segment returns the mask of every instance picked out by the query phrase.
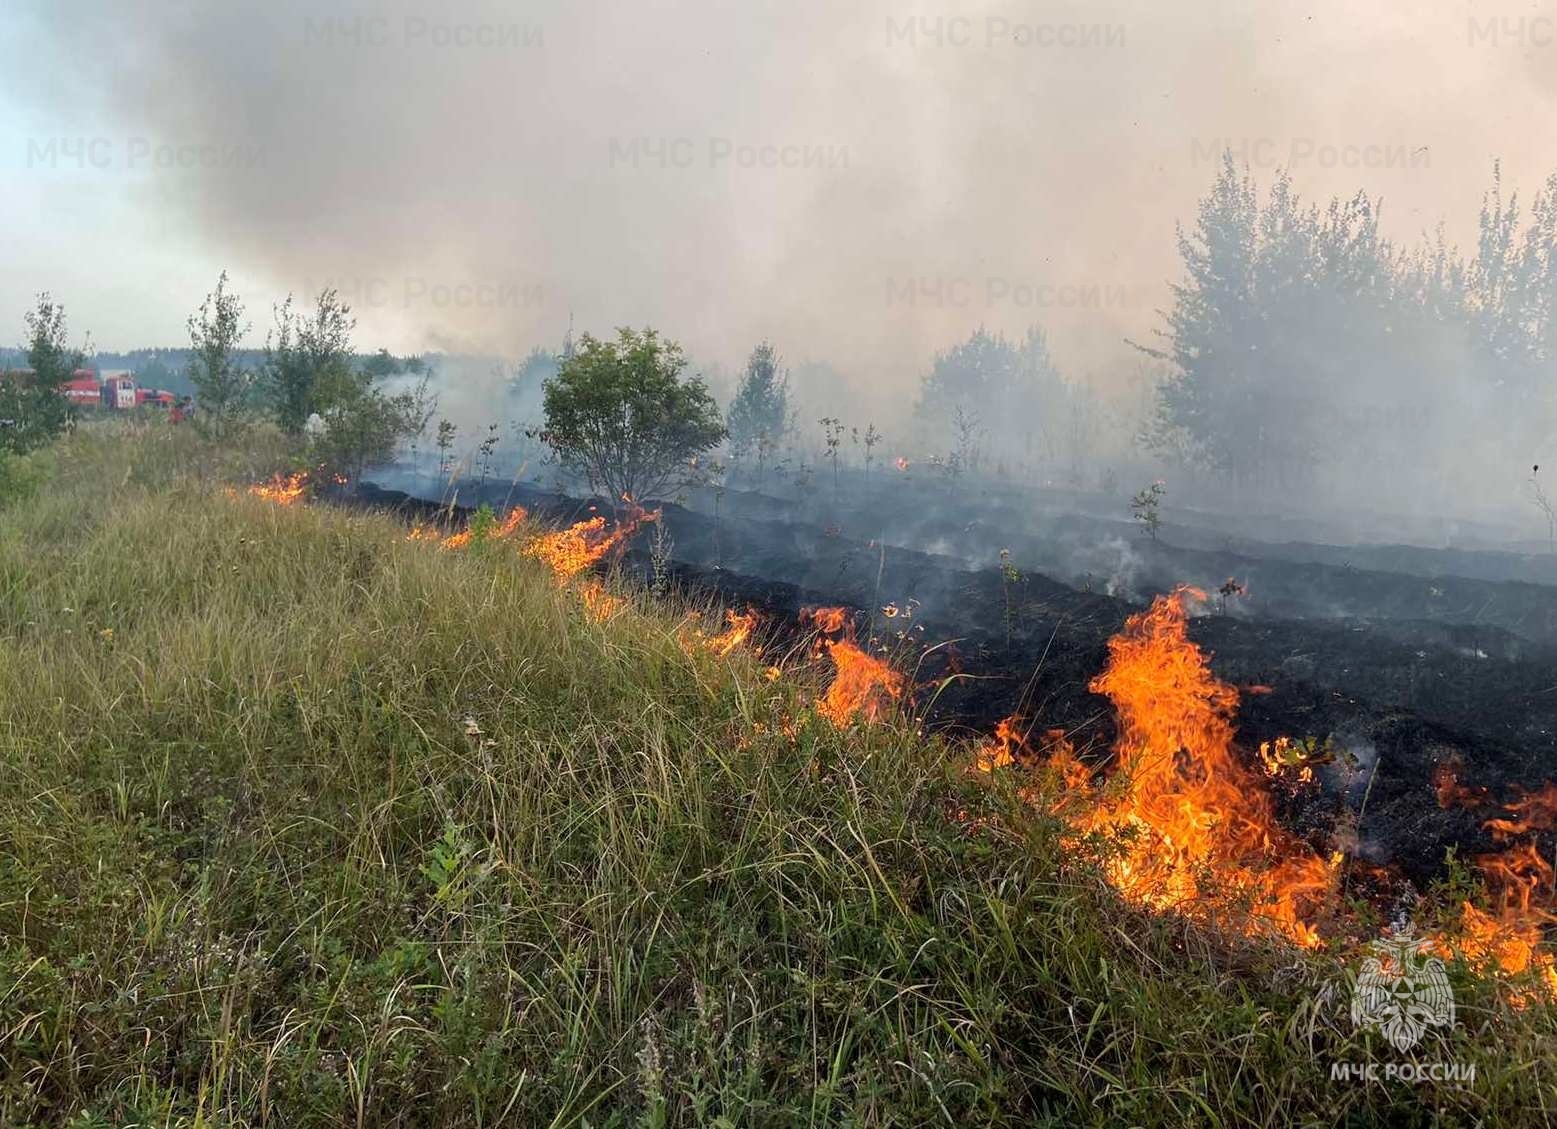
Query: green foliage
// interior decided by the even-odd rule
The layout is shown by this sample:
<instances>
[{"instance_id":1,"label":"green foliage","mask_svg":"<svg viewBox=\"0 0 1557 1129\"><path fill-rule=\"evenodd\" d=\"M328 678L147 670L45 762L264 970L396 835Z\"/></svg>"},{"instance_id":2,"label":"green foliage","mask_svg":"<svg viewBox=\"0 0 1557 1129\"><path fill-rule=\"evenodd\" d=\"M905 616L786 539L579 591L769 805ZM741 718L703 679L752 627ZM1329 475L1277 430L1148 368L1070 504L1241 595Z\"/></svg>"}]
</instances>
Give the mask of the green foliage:
<instances>
[{"instance_id":1,"label":"green foliage","mask_svg":"<svg viewBox=\"0 0 1557 1129\"><path fill-rule=\"evenodd\" d=\"M755 453L760 461L767 452L776 448L793 428L792 413L789 401L787 376L779 370L779 359L773 346L763 341L753 351L748 360L744 374L728 409L726 422L731 451L739 459Z\"/></svg>"},{"instance_id":2,"label":"green foliage","mask_svg":"<svg viewBox=\"0 0 1557 1129\"><path fill-rule=\"evenodd\" d=\"M25 314L28 339L26 351L27 365L31 373L0 373L0 452L23 454L39 449L59 435L71 418L73 409L59 389L84 362L83 352L71 349L68 344L64 309L45 292L38 295L36 307Z\"/></svg>"},{"instance_id":3,"label":"green foliage","mask_svg":"<svg viewBox=\"0 0 1557 1129\"><path fill-rule=\"evenodd\" d=\"M46 480L53 467L53 460L47 449L36 451L31 454L17 454L0 448L0 509L15 505L33 496Z\"/></svg>"},{"instance_id":4,"label":"green foliage","mask_svg":"<svg viewBox=\"0 0 1557 1129\"><path fill-rule=\"evenodd\" d=\"M655 496L685 476L689 460L721 441L725 432L715 403L701 379L680 379L686 362L679 345L661 339L656 331L621 328L615 341L603 341L586 334L545 389L545 439L566 466L587 478L595 490L602 490L615 501L625 497L640 500Z\"/></svg>"},{"instance_id":5,"label":"green foliage","mask_svg":"<svg viewBox=\"0 0 1557 1129\"><path fill-rule=\"evenodd\" d=\"M472 549L478 549L486 543L500 525L495 511L490 504L483 502L470 517L468 527L471 537L470 545Z\"/></svg>"},{"instance_id":6,"label":"green foliage","mask_svg":"<svg viewBox=\"0 0 1557 1129\"><path fill-rule=\"evenodd\" d=\"M313 451L326 465L347 474L355 484L367 467L393 458L401 442L424 431L432 412L425 376L417 388L390 395L377 388L368 374L348 372L333 374L329 387L329 401L322 404L322 428L313 438Z\"/></svg>"},{"instance_id":7,"label":"green foliage","mask_svg":"<svg viewBox=\"0 0 1557 1129\"><path fill-rule=\"evenodd\" d=\"M326 288L318 295L312 317L294 311L291 294L274 309L275 326L267 338L262 388L276 422L287 435L300 436L312 415L324 415L330 408L358 398L362 384L353 370L351 336L356 321L335 290Z\"/></svg>"},{"instance_id":8,"label":"green foliage","mask_svg":"<svg viewBox=\"0 0 1557 1129\"><path fill-rule=\"evenodd\" d=\"M219 438L228 436L239 421L253 382L253 375L239 364L236 354L238 343L249 327L243 320L244 307L238 297L227 289L228 275L223 271L214 290L208 294L198 311L187 320L192 352L187 375L196 392L199 409L197 416L201 426Z\"/></svg>"}]
</instances>

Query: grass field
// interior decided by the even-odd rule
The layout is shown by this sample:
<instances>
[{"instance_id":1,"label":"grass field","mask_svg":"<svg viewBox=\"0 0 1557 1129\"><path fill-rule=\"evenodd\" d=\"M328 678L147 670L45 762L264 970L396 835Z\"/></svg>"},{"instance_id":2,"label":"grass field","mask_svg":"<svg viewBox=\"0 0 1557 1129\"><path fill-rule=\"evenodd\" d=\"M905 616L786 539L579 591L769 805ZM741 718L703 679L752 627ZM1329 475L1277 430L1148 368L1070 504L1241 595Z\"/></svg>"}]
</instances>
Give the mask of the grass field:
<instances>
[{"instance_id":1,"label":"grass field","mask_svg":"<svg viewBox=\"0 0 1557 1129\"><path fill-rule=\"evenodd\" d=\"M600 623L539 564L498 543L458 554L413 541L392 520L314 506L280 507L221 487L273 469L282 452L262 436L241 452L215 452L184 428L78 432L48 454L43 484L0 516L0 1125L717 1125L1538 1123L1557 1115L1557 1046L1548 1005L1516 1009L1454 967L1459 1024L1429 1037L1409 1059L1475 1064L1474 1083L1331 1080L1332 1063L1399 1061L1377 1037L1353 1032L1341 959L1216 935L1124 907L1048 818L965 770L969 754L893 721L839 732L809 705L824 669L765 679L763 657L684 646L688 610L638 597Z\"/></svg>"}]
</instances>

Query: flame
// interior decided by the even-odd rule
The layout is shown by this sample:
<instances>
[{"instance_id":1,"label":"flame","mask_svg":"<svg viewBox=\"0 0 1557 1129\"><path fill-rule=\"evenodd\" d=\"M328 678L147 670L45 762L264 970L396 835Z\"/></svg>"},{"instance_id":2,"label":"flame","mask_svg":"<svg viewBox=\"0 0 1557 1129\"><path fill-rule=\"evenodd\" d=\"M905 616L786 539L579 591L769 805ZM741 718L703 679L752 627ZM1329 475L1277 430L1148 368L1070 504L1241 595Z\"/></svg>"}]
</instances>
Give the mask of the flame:
<instances>
[{"instance_id":1,"label":"flame","mask_svg":"<svg viewBox=\"0 0 1557 1129\"><path fill-rule=\"evenodd\" d=\"M293 505L304 498L309 476L305 471L285 476L276 473L269 482L250 485L247 490L253 495L280 505Z\"/></svg>"},{"instance_id":2,"label":"flame","mask_svg":"<svg viewBox=\"0 0 1557 1129\"><path fill-rule=\"evenodd\" d=\"M590 618L597 622L603 622L613 616L625 606L626 601L623 597L607 592L603 582L596 578L591 578L578 587L579 596Z\"/></svg>"},{"instance_id":3,"label":"flame","mask_svg":"<svg viewBox=\"0 0 1557 1129\"><path fill-rule=\"evenodd\" d=\"M1203 652L1187 638L1186 600L1204 596L1184 587L1130 618L1109 644L1109 663L1089 688L1110 698L1119 714L1116 769L1106 785L1094 784L1092 770L1077 758L1063 731L1048 733L1046 766L1062 785L1056 797L1025 785L1018 793L1031 801L1043 800L1079 834L1102 833L1114 848L1102 859L1105 876L1127 900L1155 909L1172 909L1248 935L1276 934L1309 949L1322 942L1314 920L1333 911L1342 851L1323 858L1278 823L1258 771L1246 768L1232 750L1238 691L1213 676ZM1538 849L1539 833L1557 829L1557 781L1505 803L1502 814L1485 822L1493 837L1512 846L1477 858L1490 906L1463 901L1454 928L1431 939L1435 951L1446 957L1462 956L1480 975L1532 977L1535 988L1514 987L1508 998L1518 1008L1539 997L1557 1001L1557 959L1544 944L1544 929L1557 921L1557 866ZM1258 749L1264 774L1312 781L1312 766L1329 760L1329 745L1280 737ZM1012 764L1030 751L1015 716L1004 719L974 757L973 770L987 773ZM1433 774L1440 805L1486 803L1486 789L1469 789L1459 782L1459 765L1451 760Z\"/></svg>"},{"instance_id":4,"label":"flame","mask_svg":"<svg viewBox=\"0 0 1557 1129\"><path fill-rule=\"evenodd\" d=\"M975 771L990 773L997 769L1007 767L1015 763L1014 750L1025 750L1025 742L1016 731L1017 719L1014 715L1000 721L991 740L977 752L973 765Z\"/></svg>"},{"instance_id":5,"label":"flame","mask_svg":"<svg viewBox=\"0 0 1557 1129\"><path fill-rule=\"evenodd\" d=\"M809 619L818 631L827 634L840 634L849 626L851 617L848 609L841 607L819 607L802 613L802 619Z\"/></svg>"},{"instance_id":6,"label":"flame","mask_svg":"<svg viewBox=\"0 0 1557 1129\"><path fill-rule=\"evenodd\" d=\"M835 668L835 675L823 699L817 706L819 713L839 727L846 727L856 715L869 722L876 721L892 701L902 696L906 688L906 678L883 660L870 655L848 640L828 640L825 646Z\"/></svg>"},{"instance_id":7,"label":"flame","mask_svg":"<svg viewBox=\"0 0 1557 1129\"><path fill-rule=\"evenodd\" d=\"M406 539L413 541L437 541L442 549L458 551L467 548L475 538L475 530L469 525L463 530L445 536L434 527L418 524L411 527ZM517 533L528 515L524 508L515 506L507 512L502 522L484 533L483 541L492 542L510 539Z\"/></svg>"},{"instance_id":8,"label":"flame","mask_svg":"<svg viewBox=\"0 0 1557 1129\"><path fill-rule=\"evenodd\" d=\"M1557 823L1557 782L1548 782L1540 791L1526 794L1520 798L1505 804L1505 809L1514 818L1494 818L1487 821L1485 825L1498 840L1505 841L1513 836L1549 830Z\"/></svg>"},{"instance_id":9,"label":"flame","mask_svg":"<svg viewBox=\"0 0 1557 1129\"><path fill-rule=\"evenodd\" d=\"M1534 833L1549 830L1557 823L1557 783L1549 783L1538 792L1528 793L1503 805L1508 816L1489 819L1485 824L1496 840L1506 841L1520 835L1530 835L1500 853L1480 855L1475 859L1494 907L1487 911L1466 900L1461 906L1457 932L1451 939L1439 938L1435 946L1448 956L1457 950L1471 966L1484 974L1535 975L1541 992L1549 999L1557 999L1557 958L1542 946L1545 927L1556 920L1557 880L1551 863L1540 853ZM1509 999L1518 1008L1531 1002L1528 991L1514 990ZM1471 794L1478 803L1482 796Z\"/></svg>"},{"instance_id":10,"label":"flame","mask_svg":"<svg viewBox=\"0 0 1557 1129\"><path fill-rule=\"evenodd\" d=\"M818 711L836 725L845 728L856 715L874 722L892 701L903 696L907 686L907 679L886 662L867 653L852 641L853 617L849 609L842 607L819 607L802 610L799 617L802 622L810 622L819 633L842 636L835 640L822 640L812 654L819 655L824 651L831 658L835 673L822 701L817 703Z\"/></svg>"},{"instance_id":11,"label":"flame","mask_svg":"<svg viewBox=\"0 0 1557 1129\"><path fill-rule=\"evenodd\" d=\"M1115 784L1123 782L1123 792L1073 817L1079 830L1118 833L1120 852L1104 864L1109 881L1130 901L1160 909L1172 908L1213 918L1248 935L1275 932L1305 947L1316 947L1321 939L1305 913L1325 902L1334 885L1335 860L1323 860L1278 825L1269 796L1232 752L1238 691L1213 676L1203 652L1186 638L1186 597L1204 598L1190 589L1181 589L1128 619L1123 630L1109 641L1109 663L1089 688L1110 698L1120 717ZM1056 766L1067 781L1082 779L1072 755L1064 748Z\"/></svg>"},{"instance_id":12,"label":"flame","mask_svg":"<svg viewBox=\"0 0 1557 1129\"><path fill-rule=\"evenodd\" d=\"M895 467L901 472L906 472L911 465L909 460L904 457L897 457L895 460Z\"/></svg>"},{"instance_id":13,"label":"flame","mask_svg":"<svg viewBox=\"0 0 1557 1129\"><path fill-rule=\"evenodd\" d=\"M553 570L561 581L565 581L604 558L614 548L623 544L644 524L656 521L662 516L659 510L648 513L633 505L627 517L611 530L607 531L605 517L598 516L576 523L567 529L541 535L534 539L525 549L526 554L540 560Z\"/></svg>"},{"instance_id":14,"label":"flame","mask_svg":"<svg viewBox=\"0 0 1557 1129\"><path fill-rule=\"evenodd\" d=\"M726 656L746 642L760 621L760 614L749 609L746 613L739 613L733 610L727 610L725 614L728 626L725 631L707 641L707 646L710 651L719 656Z\"/></svg>"},{"instance_id":15,"label":"flame","mask_svg":"<svg viewBox=\"0 0 1557 1129\"><path fill-rule=\"evenodd\" d=\"M1270 777L1282 777L1288 774L1294 784L1309 784L1314 782L1313 766L1309 759L1307 750L1289 737L1281 736L1273 742L1261 742L1258 752L1264 774Z\"/></svg>"}]
</instances>

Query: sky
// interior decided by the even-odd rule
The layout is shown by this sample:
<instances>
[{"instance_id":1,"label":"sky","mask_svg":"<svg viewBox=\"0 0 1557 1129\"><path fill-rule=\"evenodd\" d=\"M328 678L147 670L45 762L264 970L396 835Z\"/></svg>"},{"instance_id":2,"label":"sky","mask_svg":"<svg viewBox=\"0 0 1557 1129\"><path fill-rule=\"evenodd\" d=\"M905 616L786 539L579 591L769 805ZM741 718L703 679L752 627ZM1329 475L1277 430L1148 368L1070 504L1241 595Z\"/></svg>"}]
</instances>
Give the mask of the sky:
<instances>
[{"instance_id":1,"label":"sky","mask_svg":"<svg viewBox=\"0 0 1557 1129\"><path fill-rule=\"evenodd\" d=\"M935 354L981 325L1014 335L1041 325L1068 374L1116 385L1140 364L1126 340L1149 340L1179 272L1174 225L1191 222L1225 145L1264 183L1282 166L1311 200L1365 190L1384 199L1385 230L1410 241L1438 227L1465 244L1498 159L1506 188L1530 195L1557 167L1557 3L1346 2L853 3L752 0L740 4L567 2L346 5L10 0L0 21L0 122L6 190L0 316L20 317L44 288L65 303L72 330L111 350L186 342L185 320L224 269L247 303L258 345L280 297L335 285L357 310L359 347L520 354L578 331L653 324L703 360L735 368L756 341L770 338L791 363L824 359L882 403L910 394Z\"/></svg>"}]
</instances>

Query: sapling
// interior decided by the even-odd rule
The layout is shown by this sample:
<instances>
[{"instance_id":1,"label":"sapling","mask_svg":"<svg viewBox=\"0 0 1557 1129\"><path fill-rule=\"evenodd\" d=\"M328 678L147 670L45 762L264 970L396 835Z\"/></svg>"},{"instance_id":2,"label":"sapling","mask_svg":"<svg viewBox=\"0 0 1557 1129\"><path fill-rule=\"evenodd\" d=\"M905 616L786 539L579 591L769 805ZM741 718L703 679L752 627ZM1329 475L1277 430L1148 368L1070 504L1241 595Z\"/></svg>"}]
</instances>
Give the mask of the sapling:
<instances>
[{"instance_id":1,"label":"sapling","mask_svg":"<svg viewBox=\"0 0 1557 1129\"><path fill-rule=\"evenodd\" d=\"M481 460L481 475L480 484L484 486L489 473L494 452L499 440L499 432L497 423L489 424L488 434L478 447Z\"/></svg>"},{"instance_id":2,"label":"sapling","mask_svg":"<svg viewBox=\"0 0 1557 1129\"><path fill-rule=\"evenodd\" d=\"M839 464L838 459L844 425L840 419L832 417L823 417L819 422L823 427L827 451L825 457L832 461L835 503L837 499L839 485Z\"/></svg>"},{"instance_id":3,"label":"sapling","mask_svg":"<svg viewBox=\"0 0 1557 1129\"><path fill-rule=\"evenodd\" d=\"M863 440L865 452L864 461L866 475L869 476L874 459L873 449L882 441L882 435L873 424L868 424Z\"/></svg>"},{"instance_id":4,"label":"sapling","mask_svg":"<svg viewBox=\"0 0 1557 1129\"><path fill-rule=\"evenodd\" d=\"M1158 480L1137 493L1132 500L1130 506L1134 520L1138 522L1153 541L1156 541L1161 524L1160 506L1167 489L1163 480Z\"/></svg>"},{"instance_id":5,"label":"sapling","mask_svg":"<svg viewBox=\"0 0 1557 1129\"><path fill-rule=\"evenodd\" d=\"M451 449L453 445L457 430L454 424L446 419L441 419L438 423L436 445L440 453L439 462L439 483L446 481L450 469Z\"/></svg>"},{"instance_id":6,"label":"sapling","mask_svg":"<svg viewBox=\"0 0 1557 1129\"><path fill-rule=\"evenodd\" d=\"M1022 579L1021 574L1012 561L1011 551L1007 548L1002 548L999 553L1001 578L1004 601L1004 617L1007 647L1011 644L1014 613L1012 588Z\"/></svg>"}]
</instances>

